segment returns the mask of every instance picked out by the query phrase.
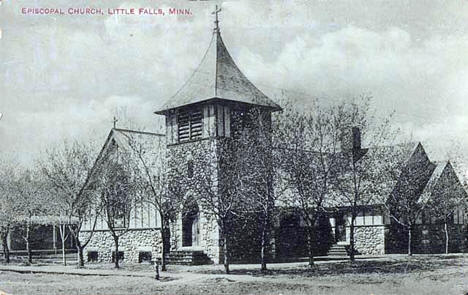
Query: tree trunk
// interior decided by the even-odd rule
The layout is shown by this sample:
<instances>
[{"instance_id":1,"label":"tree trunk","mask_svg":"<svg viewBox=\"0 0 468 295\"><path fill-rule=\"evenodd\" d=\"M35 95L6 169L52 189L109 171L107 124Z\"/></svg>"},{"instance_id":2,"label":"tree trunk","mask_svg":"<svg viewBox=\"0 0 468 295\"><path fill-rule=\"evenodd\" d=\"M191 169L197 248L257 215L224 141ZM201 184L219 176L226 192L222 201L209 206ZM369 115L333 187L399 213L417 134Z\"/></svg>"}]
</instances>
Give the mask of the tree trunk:
<instances>
[{"instance_id":1,"label":"tree trunk","mask_svg":"<svg viewBox=\"0 0 468 295\"><path fill-rule=\"evenodd\" d=\"M227 225L227 221L222 219L218 221L218 225L220 228L220 234L222 238L223 242L223 263L225 270L225 274L230 274L230 249L228 243L228 236L227 231L228 233Z\"/></svg>"},{"instance_id":2,"label":"tree trunk","mask_svg":"<svg viewBox=\"0 0 468 295\"><path fill-rule=\"evenodd\" d=\"M161 229L162 243L162 251L161 256L162 254L161 261L161 271L167 271L167 268L166 263L167 265L166 258L167 255L166 250L166 239L165 228Z\"/></svg>"},{"instance_id":3,"label":"tree trunk","mask_svg":"<svg viewBox=\"0 0 468 295\"><path fill-rule=\"evenodd\" d=\"M65 246L66 240L66 236L65 229L66 231L65 225L61 224L59 226L61 239L62 251L62 257L63 265L66 266L67 266L66 255Z\"/></svg>"},{"instance_id":4,"label":"tree trunk","mask_svg":"<svg viewBox=\"0 0 468 295\"><path fill-rule=\"evenodd\" d=\"M76 247L78 254L78 268L80 268L84 267L84 257L83 253L84 251L84 247L82 246L80 241L77 235L75 235L72 231L75 242Z\"/></svg>"},{"instance_id":5,"label":"tree trunk","mask_svg":"<svg viewBox=\"0 0 468 295\"><path fill-rule=\"evenodd\" d=\"M448 254L449 252L449 237L447 221L446 220L444 224L445 236L445 254Z\"/></svg>"},{"instance_id":6,"label":"tree trunk","mask_svg":"<svg viewBox=\"0 0 468 295\"><path fill-rule=\"evenodd\" d=\"M166 260L167 252L166 254L167 235L167 231L168 227L166 223L166 221L162 214L160 214L162 228L161 226L162 251L161 264L161 271L167 271L167 267L166 264L167 264Z\"/></svg>"},{"instance_id":7,"label":"tree trunk","mask_svg":"<svg viewBox=\"0 0 468 295\"><path fill-rule=\"evenodd\" d=\"M309 226L308 229L308 243L309 261L309 267L313 267L315 265L314 258L313 240L314 231L313 226Z\"/></svg>"},{"instance_id":8,"label":"tree trunk","mask_svg":"<svg viewBox=\"0 0 468 295\"><path fill-rule=\"evenodd\" d=\"M355 215L357 214L352 213L351 219L350 230L350 250L349 248L350 254L350 261L353 262L355 261L355 246L354 231L355 227L354 226L356 217Z\"/></svg>"},{"instance_id":9,"label":"tree trunk","mask_svg":"<svg viewBox=\"0 0 468 295\"><path fill-rule=\"evenodd\" d=\"M63 265L66 266L67 266L65 246L65 242L63 241L62 241L62 253Z\"/></svg>"},{"instance_id":10,"label":"tree trunk","mask_svg":"<svg viewBox=\"0 0 468 295\"><path fill-rule=\"evenodd\" d=\"M260 255L261 259L261 271L263 272L267 270L266 259L266 243L267 245L266 239L267 241L266 232L266 222L264 222L262 227L261 238L261 251Z\"/></svg>"},{"instance_id":11,"label":"tree trunk","mask_svg":"<svg viewBox=\"0 0 468 295\"><path fill-rule=\"evenodd\" d=\"M10 254L8 244L8 231L9 233L8 229L6 232L2 234L3 253L4 255L5 261L6 263L10 263Z\"/></svg>"},{"instance_id":12,"label":"tree trunk","mask_svg":"<svg viewBox=\"0 0 468 295\"><path fill-rule=\"evenodd\" d=\"M413 226L409 225L408 230L408 256L412 256L412 227Z\"/></svg>"},{"instance_id":13,"label":"tree trunk","mask_svg":"<svg viewBox=\"0 0 468 295\"><path fill-rule=\"evenodd\" d=\"M28 263L32 264L32 251L30 245L30 226L29 222L27 222L26 227L26 239L25 237L26 243L27 252L28 258Z\"/></svg>"},{"instance_id":14,"label":"tree trunk","mask_svg":"<svg viewBox=\"0 0 468 295\"><path fill-rule=\"evenodd\" d=\"M84 257L83 253L84 247L81 247L81 245L79 246L77 246L78 254L78 266L79 268L83 268L84 266Z\"/></svg>"},{"instance_id":15,"label":"tree trunk","mask_svg":"<svg viewBox=\"0 0 468 295\"><path fill-rule=\"evenodd\" d=\"M116 235L114 235L115 251L114 260L114 264L115 268L119 268L119 237Z\"/></svg>"},{"instance_id":16,"label":"tree trunk","mask_svg":"<svg viewBox=\"0 0 468 295\"><path fill-rule=\"evenodd\" d=\"M223 244L224 260L223 262L226 274L230 274L230 256L228 243L228 239L226 234L224 232L223 237Z\"/></svg>"},{"instance_id":17,"label":"tree trunk","mask_svg":"<svg viewBox=\"0 0 468 295\"><path fill-rule=\"evenodd\" d=\"M89 236L86 241L82 244L80 238L81 226L82 222L79 223L75 228L69 225L68 227L71 234L75 243L78 254L78 268L80 268L84 267L84 249L91 240L94 233L95 228L97 221L97 216L96 214L91 232L90 232Z\"/></svg>"}]
</instances>

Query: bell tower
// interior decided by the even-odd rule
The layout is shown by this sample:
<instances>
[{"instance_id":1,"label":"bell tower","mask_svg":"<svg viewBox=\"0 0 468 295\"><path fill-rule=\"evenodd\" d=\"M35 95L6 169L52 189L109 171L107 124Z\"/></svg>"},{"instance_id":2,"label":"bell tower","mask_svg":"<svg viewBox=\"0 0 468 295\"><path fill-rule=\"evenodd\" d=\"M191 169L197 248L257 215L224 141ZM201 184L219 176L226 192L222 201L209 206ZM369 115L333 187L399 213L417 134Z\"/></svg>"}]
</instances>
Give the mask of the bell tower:
<instances>
[{"instance_id":1,"label":"bell tower","mask_svg":"<svg viewBox=\"0 0 468 295\"><path fill-rule=\"evenodd\" d=\"M259 110L264 114L268 124L271 124L271 113L282 109L250 82L235 64L226 47L221 36L218 15L221 10L216 6L214 27L211 40L199 66L185 83L181 83L182 87L155 113L166 117L166 133L168 169L182 168L181 177L197 177L197 166L192 159L197 159L201 152L210 161L219 161L216 148L222 140L237 137L248 125L246 121L247 113L253 109ZM200 216L194 217L198 221L199 237L192 236L192 240L197 240L199 250L203 250L211 259L218 263L220 249L218 243L219 235L216 224L203 225L203 223L213 223L207 216L203 216L203 211L200 207ZM171 245L176 249L186 247L187 242L182 246L182 238L175 238ZM184 225L188 229L191 225Z\"/></svg>"}]
</instances>

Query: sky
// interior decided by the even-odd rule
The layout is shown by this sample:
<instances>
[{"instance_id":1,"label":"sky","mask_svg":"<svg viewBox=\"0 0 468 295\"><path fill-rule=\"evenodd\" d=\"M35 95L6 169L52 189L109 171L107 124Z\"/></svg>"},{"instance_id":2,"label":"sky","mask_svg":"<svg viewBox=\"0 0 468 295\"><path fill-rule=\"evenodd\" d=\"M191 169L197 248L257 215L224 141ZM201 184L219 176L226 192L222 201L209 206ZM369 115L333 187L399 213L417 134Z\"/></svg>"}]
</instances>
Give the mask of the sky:
<instances>
[{"instance_id":1,"label":"sky","mask_svg":"<svg viewBox=\"0 0 468 295\"><path fill-rule=\"evenodd\" d=\"M41 156L42 151L73 139L103 143L112 126L114 115L118 118L117 126L121 128L136 128L163 133L162 118L152 113L178 90L197 66L207 48L212 34L214 4L221 5L220 24L223 39L237 65L256 86L273 99L285 94L301 106L310 106L316 97L323 103L353 99L363 94L372 95L372 106L382 119L394 112L393 124L414 140L422 142L433 160L441 160L455 153L468 154L468 1L277 1L99 0L25 0L19 1L3 0L0 9L0 113L4 113L0 121L0 152L28 165ZM107 9L141 7L190 9L191 15L170 16L108 15ZM91 7L103 9L105 15L22 15L21 8L57 7L62 9Z\"/></svg>"}]
</instances>

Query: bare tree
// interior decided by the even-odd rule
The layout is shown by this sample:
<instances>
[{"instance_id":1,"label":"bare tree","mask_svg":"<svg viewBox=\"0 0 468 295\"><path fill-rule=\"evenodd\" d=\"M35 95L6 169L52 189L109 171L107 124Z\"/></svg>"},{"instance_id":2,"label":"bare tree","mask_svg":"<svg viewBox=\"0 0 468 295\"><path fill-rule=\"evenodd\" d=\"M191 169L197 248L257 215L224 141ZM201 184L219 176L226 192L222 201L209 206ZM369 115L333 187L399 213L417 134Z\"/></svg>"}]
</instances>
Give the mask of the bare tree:
<instances>
[{"instance_id":1,"label":"bare tree","mask_svg":"<svg viewBox=\"0 0 468 295\"><path fill-rule=\"evenodd\" d=\"M325 206L330 206L330 192L336 167L341 159L340 155L340 133L345 123L343 119L343 106L324 108L317 106L314 111L299 111L289 106L284 106L284 110L279 119L275 134L275 150L281 160L281 167L282 185L289 191L283 195L287 204L296 208L305 224L307 237L309 260L309 265L314 266L314 260L316 223L320 215L326 211Z\"/></svg>"},{"instance_id":2,"label":"bare tree","mask_svg":"<svg viewBox=\"0 0 468 295\"><path fill-rule=\"evenodd\" d=\"M116 150L112 150L102 159L98 175L98 183L96 187L100 196L99 200L103 215L114 242L115 249L114 254L114 260L115 268L119 268L119 239L129 231L132 214L131 213L135 204L136 196L136 189L134 185L134 180L131 168L131 160L127 152L122 150L115 146Z\"/></svg>"},{"instance_id":3,"label":"bare tree","mask_svg":"<svg viewBox=\"0 0 468 295\"><path fill-rule=\"evenodd\" d=\"M32 264L31 234L31 230L36 223L34 222L34 218L42 215L48 212L50 212L47 207L48 201L45 197L49 196L45 193L43 179L41 178L41 174L34 170L24 169L19 172L11 187L15 201L14 208L15 212L21 212L21 215L17 216L18 222L22 231L22 236L26 244L26 248L28 256L28 262Z\"/></svg>"},{"instance_id":4,"label":"bare tree","mask_svg":"<svg viewBox=\"0 0 468 295\"><path fill-rule=\"evenodd\" d=\"M134 184L138 193L139 200L155 208L158 212L161 224L162 254L161 252L162 263L161 267L162 271L166 271L167 267L166 265L167 251L169 249L170 222L174 217L178 209L182 192L182 184L178 181L180 185L168 185L168 172L166 168L165 143L157 134L141 136L139 133L126 133L130 150L132 160L130 164L134 177ZM169 179L178 179L175 175ZM177 174L176 171L170 171Z\"/></svg>"},{"instance_id":5,"label":"bare tree","mask_svg":"<svg viewBox=\"0 0 468 295\"><path fill-rule=\"evenodd\" d=\"M62 147L49 150L46 153L46 159L40 163L42 172L47 182L49 190L56 198L53 203L59 213L62 217L58 219L58 225L62 241L63 262L66 266L65 253L65 242L68 237L68 232L72 235L78 252L79 268L84 266L83 250L87 245L92 237L96 223L97 217L92 218L90 214L90 209L94 207L95 202L91 189L93 186L91 182L90 175L93 163L93 150L91 146L80 143L76 141L69 143L65 141ZM91 219L93 225L91 232L84 242L81 238L81 230L84 223Z\"/></svg>"},{"instance_id":6,"label":"bare tree","mask_svg":"<svg viewBox=\"0 0 468 295\"><path fill-rule=\"evenodd\" d=\"M230 274L231 242L232 236L234 229L234 218L240 216L239 213L244 204L243 200L238 192L239 182L239 169L233 141L230 139L224 139L219 141L214 150L204 153L196 153L192 161L194 167L189 169L196 171L196 175L188 177L188 184L196 193L196 199L201 203L203 211L207 214L214 217L220 230L220 235L222 240L223 254L223 262L226 274ZM216 161L211 160L211 155L216 155Z\"/></svg>"},{"instance_id":7,"label":"bare tree","mask_svg":"<svg viewBox=\"0 0 468 295\"><path fill-rule=\"evenodd\" d=\"M450 239L448 225L454 217L455 212L459 211L464 212L466 209L466 205L468 197L454 170L449 160L445 165L437 167L436 171L439 177L435 183L429 183L429 188L427 192L426 189L421 198L425 203L427 202L430 215L436 220L440 220L444 223L445 241L445 253L449 254L449 241Z\"/></svg>"},{"instance_id":8,"label":"bare tree","mask_svg":"<svg viewBox=\"0 0 468 295\"><path fill-rule=\"evenodd\" d=\"M385 195L386 190L385 186L389 181L389 175L387 170L383 168L380 162L383 159L389 159L385 155L383 150L379 149L372 149L370 150L361 148L361 137L366 136L370 141L370 145L374 147L384 145L392 142L396 133L391 128L391 115L381 122L377 122L370 110L371 97L363 96L352 103L343 103L337 108L341 110L338 117L343 121L339 125L340 129L341 153L333 180L334 192L336 198L341 206L346 206L350 217L349 227L350 229L350 250L349 248L350 260L353 262L355 258L355 225L356 217L363 208L377 202L381 201L380 196Z\"/></svg>"},{"instance_id":9,"label":"bare tree","mask_svg":"<svg viewBox=\"0 0 468 295\"><path fill-rule=\"evenodd\" d=\"M15 212L15 200L12 189L13 182L15 178L16 174L15 170L12 166L7 164L3 161L0 162L0 240L6 264L10 262L10 254L8 242L8 237L11 229L15 222L16 217L18 212Z\"/></svg>"},{"instance_id":10,"label":"bare tree","mask_svg":"<svg viewBox=\"0 0 468 295\"><path fill-rule=\"evenodd\" d=\"M253 108L248 111L246 115L248 129L244 128L238 139L235 139L236 153L239 164L236 170L239 176L239 193L245 201L244 203L249 206L248 211L258 214L259 220L261 270L266 272L271 239L272 223L275 210L275 203L278 197L278 193L274 191L274 183L277 179L278 163L278 159L272 141L272 137L273 129L271 123L271 114L264 110Z\"/></svg>"}]
</instances>

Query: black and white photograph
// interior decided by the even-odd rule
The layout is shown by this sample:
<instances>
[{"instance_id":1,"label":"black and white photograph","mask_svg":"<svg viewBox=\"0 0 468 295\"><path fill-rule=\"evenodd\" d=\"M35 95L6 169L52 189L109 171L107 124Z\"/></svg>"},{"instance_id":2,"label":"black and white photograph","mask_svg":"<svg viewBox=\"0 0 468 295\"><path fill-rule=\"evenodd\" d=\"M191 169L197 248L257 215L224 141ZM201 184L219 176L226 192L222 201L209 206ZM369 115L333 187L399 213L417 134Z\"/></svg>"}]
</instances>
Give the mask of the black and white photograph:
<instances>
[{"instance_id":1,"label":"black and white photograph","mask_svg":"<svg viewBox=\"0 0 468 295\"><path fill-rule=\"evenodd\" d=\"M396 294L468 295L468 1L384 0L275 0L0 0L0 295L158 295L298 295L315 294L361 295Z\"/></svg>"}]
</instances>

